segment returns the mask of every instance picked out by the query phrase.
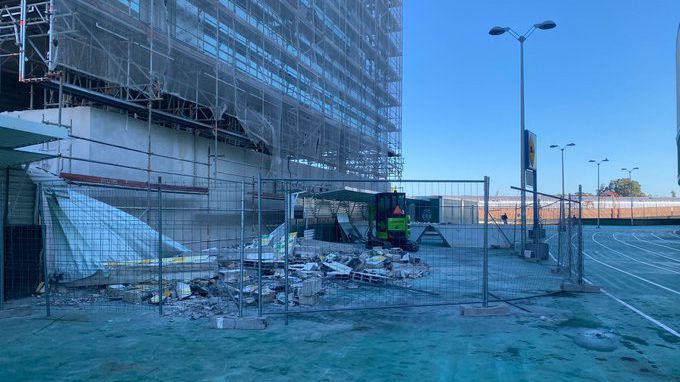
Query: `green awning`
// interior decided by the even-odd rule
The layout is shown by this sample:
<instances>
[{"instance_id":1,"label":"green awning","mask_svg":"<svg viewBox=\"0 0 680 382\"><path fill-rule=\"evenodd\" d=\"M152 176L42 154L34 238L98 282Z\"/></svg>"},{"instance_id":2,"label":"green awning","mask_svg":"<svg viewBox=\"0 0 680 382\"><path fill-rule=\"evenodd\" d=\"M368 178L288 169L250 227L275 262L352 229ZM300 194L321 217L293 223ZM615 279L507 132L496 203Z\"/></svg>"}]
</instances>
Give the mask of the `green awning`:
<instances>
[{"instance_id":1,"label":"green awning","mask_svg":"<svg viewBox=\"0 0 680 382\"><path fill-rule=\"evenodd\" d=\"M40 123L30 121L6 115L0 115L0 167L12 166L52 158L56 155L24 149L18 150L20 148L48 142L68 137L68 131L62 127Z\"/></svg>"},{"instance_id":2,"label":"green awning","mask_svg":"<svg viewBox=\"0 0 680 382\"><path fill-rule=\"evenodd\" d=\"M52 141L60 139L64 139L68 137L68 133L65 128L57 126L34 122L18 118L5 115L0 115L0 147L7 148L15 148L28 146Z\"/></svg>"},{"instance_id":3,"label":"green awning","mask_svg":"<svg viewBox=\"0 0 680 382\"><path fill-rule=\"evenodd\" d=\"M0 148L0 168L24 164L38 161L52 158L56 157L55 155L44 153L27 151L20 149L13 150L11 149Z\"/></svg>"}]
</instances>

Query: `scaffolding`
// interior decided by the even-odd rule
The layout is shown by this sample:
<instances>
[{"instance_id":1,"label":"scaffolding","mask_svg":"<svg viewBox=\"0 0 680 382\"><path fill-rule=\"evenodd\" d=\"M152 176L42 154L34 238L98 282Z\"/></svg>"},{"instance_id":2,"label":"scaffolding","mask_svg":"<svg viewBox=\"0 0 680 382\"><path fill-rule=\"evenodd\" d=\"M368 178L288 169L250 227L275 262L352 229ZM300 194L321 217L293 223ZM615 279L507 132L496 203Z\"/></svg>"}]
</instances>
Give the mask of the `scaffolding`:
<instances>
[{"instance_id":1,"label":"scaffolding","mask_svg":"<svg viewBox=\"0 0 680 382\"><path fill-rule=\"evenodd\" d=\"M34 106L34 85L44 87L42 107L72 106L92 104L119 108L137 117L174 127L198 131L219 141L250 148L271 156L270 173L281 173L287 160L344 174L375 179L401 178L402 14L401 0L350 0L341 2L313 0L0 0L0 51L2 70L14 70L20 83L30 84L30 104Z\"/></svg>"}]
</instances>

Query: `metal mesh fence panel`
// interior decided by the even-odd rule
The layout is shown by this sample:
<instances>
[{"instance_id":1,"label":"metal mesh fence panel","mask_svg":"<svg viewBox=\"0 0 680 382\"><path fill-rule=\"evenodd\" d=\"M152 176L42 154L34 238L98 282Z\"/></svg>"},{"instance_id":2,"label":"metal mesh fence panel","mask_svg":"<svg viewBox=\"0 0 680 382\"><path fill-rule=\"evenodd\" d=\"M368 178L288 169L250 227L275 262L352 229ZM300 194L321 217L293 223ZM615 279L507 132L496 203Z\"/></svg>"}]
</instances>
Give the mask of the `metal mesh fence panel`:
<instances>
[{"instance_id":1,"label":"metal mesh fence panel","mask_svg":"<svg viewBox=\"0 0 680 382\"><path fill-rule=\"evenodd\" d=\"M490 207L490 234L497 229L505 241L515 249L512 253L494 250L492 243L489 258L489 292L492 300L511 300L543 295L561 291L563 282L574 281L579 267L578 244L581 222L578 217L577 202L555 196L542 194L538 196L536 206L533 202L527 203L527 214L526 247L523 252L519 247L521 231L519 221L511 218L519 213L517 207L513 207L511 201L499 201ZM535 208L538 214L538 226L533 225ZM569 215L572 207L575 215Z\"/></svg>"},{"instance_id":2,"label":"metal mesh fence panel","mask_svg":"<svg viewBox=\"0 0 680 382\"><path fill-rule=\"evenodd\" d=\"M45 257L38 256L37 275L50 281L37 292L44 296L48 308L156 309L162 314L196 319L219 315L247 316L324 311L483 303L526 298L558 291L563 282L577 280L582 271L579 259L581 226L577 202L546 196L539 198L540 230L529 229L527 250L521 256L515 245L516 224L505 216L508 209L490 202L485 180L419 181L357 181L269 179L247 182L215 182L188 185L164 184L160 178L145 189L79 186L58 182L40 182L37 192L40 221L36 234L45 244ZM533 205L529 205L528 216L533 214Z\"/></svg>"},{"instance_id":3,"label":"metal mesh fence panel","mask_svg":"<svg viewBox=\"0 0 680 382\"><path fill-rule=\"evenodd\" d=\"M484 197L483 181L402 181L394 182L282 180L262 180L262 248L260 256L262 269L261 289L257 292L263 314L470 303L482 301L484 216L478 213Z\"/></svg>"},{"instance_id":4,"label":"metal mesh fence panel","mask_svg":"<svg viewBox=\"0 0 680 382\"><path fill-rule=\"evenodd\" d=\"M132 189L67 185L63 183L41 185L45 223L50 305L56 308L66 306L88 307L151 308L170 314L197 318L237 311L240 304L238 288L230 284L235 277L240 280L240 266L241 244L248 240L245 221L253 215L245 212L247 191L252 195L252 183L213 181L204 185L165 185L160 178L146 189Z\"/></svg>"}]
</instances>

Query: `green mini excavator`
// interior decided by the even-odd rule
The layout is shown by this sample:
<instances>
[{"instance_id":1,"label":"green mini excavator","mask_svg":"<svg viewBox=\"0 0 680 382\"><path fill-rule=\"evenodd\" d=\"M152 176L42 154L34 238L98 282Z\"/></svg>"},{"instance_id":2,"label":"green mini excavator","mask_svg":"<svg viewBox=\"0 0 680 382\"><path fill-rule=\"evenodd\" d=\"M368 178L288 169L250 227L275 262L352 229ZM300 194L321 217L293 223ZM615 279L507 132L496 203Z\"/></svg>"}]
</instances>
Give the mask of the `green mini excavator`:
<instances>
[{"instance_id":1,"label":"green mini excavator","mask_svg":"<svg viewBox=\"0 0 680 382\"><path fill-rule=\"evenodd\" d=\"M415 252L418 251L418 244L410 239L410 216L405 212L406 200L406 194L395 191L392 192L379 193L375 195L375 201L373 206L369 206L369 225L367 247L372 248L376 246L391 247L399 247L407 251ZM373 236L373 229L375 226L375 236Z\"/></svg>"}]
</instances>

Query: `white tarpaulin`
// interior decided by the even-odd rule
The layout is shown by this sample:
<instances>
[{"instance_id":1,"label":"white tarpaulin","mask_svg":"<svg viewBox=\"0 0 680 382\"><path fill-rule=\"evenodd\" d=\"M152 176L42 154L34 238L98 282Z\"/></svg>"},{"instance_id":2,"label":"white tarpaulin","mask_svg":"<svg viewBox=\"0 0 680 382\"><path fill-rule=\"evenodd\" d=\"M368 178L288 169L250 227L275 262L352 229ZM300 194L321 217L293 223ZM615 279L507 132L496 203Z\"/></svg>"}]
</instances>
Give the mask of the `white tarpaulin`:
<instances>
[{"instance_id":1,"label":"white tarpaulin","mask_svg":"<svg viewBox=\"0 0 680 382\"><path fill-rule=\"evenodd\" d=\"M53 264L52 273L60 277L60 281L67 282L87 277L99 270L106 270L105 263L114 263L131 262L158 258L158 232L141 220L123 211L73 190L66 188L56 190L45 187L45 195L50 215L52 240L48 252ZM170 257L190 251L181 244L163 236L162 241L162 249L163 257Z\"/></svg>"}]
</instances>

